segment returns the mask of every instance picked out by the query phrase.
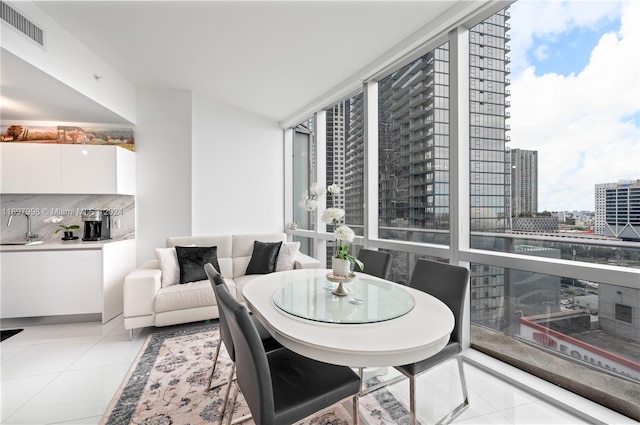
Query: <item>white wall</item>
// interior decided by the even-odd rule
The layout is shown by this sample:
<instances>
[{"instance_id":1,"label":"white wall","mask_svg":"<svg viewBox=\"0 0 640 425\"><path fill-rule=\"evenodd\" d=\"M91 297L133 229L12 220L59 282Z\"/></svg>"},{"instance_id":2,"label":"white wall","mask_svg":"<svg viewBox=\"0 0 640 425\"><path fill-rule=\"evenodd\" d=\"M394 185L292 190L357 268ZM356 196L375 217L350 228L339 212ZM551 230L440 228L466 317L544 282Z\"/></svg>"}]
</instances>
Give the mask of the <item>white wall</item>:
<instances>
[{"instance_id":1,"label":"white wall","mask_svg":"<svg viewBox=\"0 0 640 425\"><path fill-rule=\"evenodd\" d=\"M167 236L191 235L192 190L191 186L192 176L192 131L191 92L182 90L160 89L138 89L137 94L137 125L135 131L135 138L137 169L136 221L137 257L138 264L155 257L155 248L164 246Z\"/></svg>"},{"instance_id":2,"label":"white wall","mask_svg":"<svg viewBox=\"0 0 640 425\"><path fill-rule=\"evenodd\" d=\"M277 122L269 120L188 91L161 89L139 89L137 93L137 125L135 130L137 161L136 231L138 264L155 257L155 248L164 247L167 236L275 232L283 231L283 195L284 166L282 132Z\"/></svg>"},{"instance_id":3,"label":"white wall","mask_svg":"<svg viewBox=\"0 0 640 425\"><path fill-rule=\"evenodd\" d=\"M283 134L278 123L193 93L193 192L192 225L193 235L207 235L258 232L283 232L284 176L284 153Z\"/></svg>"}]
</instances>

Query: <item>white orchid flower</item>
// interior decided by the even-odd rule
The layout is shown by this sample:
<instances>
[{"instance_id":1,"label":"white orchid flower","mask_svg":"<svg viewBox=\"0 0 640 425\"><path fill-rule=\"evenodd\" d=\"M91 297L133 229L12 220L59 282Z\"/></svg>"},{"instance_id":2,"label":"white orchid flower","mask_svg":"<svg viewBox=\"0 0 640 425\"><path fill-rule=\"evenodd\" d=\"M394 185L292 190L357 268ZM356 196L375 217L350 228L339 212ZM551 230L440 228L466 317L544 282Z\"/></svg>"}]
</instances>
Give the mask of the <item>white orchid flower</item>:
<instances>
[{"instance_id":1,"label":"white orchid flower","mask_svg":"<svg viewBox=\"0 0 640 425\"><path fill-rule=\"evenodd\" d=\"M303 202L303 208L307 211L311 212L316 210L317 206L317 201L313 199L308 199L304 201Z\"/></svg>"},{"instance_id":2,"label":"white orchid flower","mask_svg":"<svg viewBox=\"0 0 640 425\"><path fill-rule=\"evenodd\" d=\"M341 189L337 184L333 184L329 186L328 186L327 190L329 194L335 195L339 193L340 193Z\"/></svg>"},{"instance_id":3,"label":"white orchid flower","mask_svg":"<svg viewBox=\"0 0 640 425\"><path fill-rule=\"evenodd\" d=\"M353 230L347 226L344 225L339 227L334 231L334 235L337 241L338 240L352 243L355 237L355 234Z\"/></svg>"},{"instance_id":4,"label":"white orchid flower","mask_svg":"<svg viewBox=\"0 0 640 425\"><path fill-rule=\"evenodd\" d=\"M323 213L321 220L326 223L331 224L337 224L345 215L345 210L338 208L327 208Z\"/></svg>"},{"instance_id":5,"label":"white orchid flower","mask_svg":"<svg viewBox=\"0 0 640 425\"><path fill-rule=\"evenodd\" d=\"M63 217L57 216L50 216L43 221L46 223L50 223L57 224L62 222L63 221Z\"/></svg>"}]
</instances>

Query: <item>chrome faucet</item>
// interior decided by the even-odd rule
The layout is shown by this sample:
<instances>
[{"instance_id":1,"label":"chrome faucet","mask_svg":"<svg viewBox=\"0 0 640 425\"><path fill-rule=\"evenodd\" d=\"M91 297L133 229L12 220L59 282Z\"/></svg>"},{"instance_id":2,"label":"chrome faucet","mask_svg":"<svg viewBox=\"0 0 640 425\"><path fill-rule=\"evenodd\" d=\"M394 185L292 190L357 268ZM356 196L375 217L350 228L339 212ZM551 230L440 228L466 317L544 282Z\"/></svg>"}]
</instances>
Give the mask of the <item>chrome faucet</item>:
<instances>
[{"instance_id":1,"label":"chrome faucet","mask_svg":"<svg viewBox=\"0 0 640 425\"><path fill-rule=\"evenodd\" d=\"M39 235L35 234L32 233L31 226L31 216L27 214L25 214L25 216L27 220L27 228L26 239L29 241L38 238ZM10 227L12 223L13 217L16 215L12 213L9 218L8 220L7 227Z\"/></svg>"},{"instance_id":2,"label":"chrome faucet","mask_svg":"<svg viewBox=\"0 0 640 425\"><path fill-rule=\"evenodd\" d=\"M38 235L31 232L31 216L27 214L26 213L27 223L27 230L26 239L29 240L38 238Z\"/></svg>"}]
</instances>

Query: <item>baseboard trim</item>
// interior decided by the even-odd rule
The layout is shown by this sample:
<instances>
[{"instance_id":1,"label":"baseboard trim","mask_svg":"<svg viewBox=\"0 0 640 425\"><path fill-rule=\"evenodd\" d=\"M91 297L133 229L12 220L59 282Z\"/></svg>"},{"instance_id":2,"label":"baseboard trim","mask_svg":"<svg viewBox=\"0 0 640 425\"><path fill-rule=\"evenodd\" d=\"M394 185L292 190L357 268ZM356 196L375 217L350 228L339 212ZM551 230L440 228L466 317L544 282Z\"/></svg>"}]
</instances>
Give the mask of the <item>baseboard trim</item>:
<instances>
[{"instance_id":1,"label":"baseboard trim","mask_svg":"<svg viewBox=\"0 0 640 425\"><path fill-rule=\"evenodd\" d=\"M95 322L102 322L102 313L94 313L92 314L83 314L65 315L47 316L16 318L6 318L0 319L0 326L3 328L8 328L43 325L67 324L72 323Z\"/></svg>"}]
</instances>

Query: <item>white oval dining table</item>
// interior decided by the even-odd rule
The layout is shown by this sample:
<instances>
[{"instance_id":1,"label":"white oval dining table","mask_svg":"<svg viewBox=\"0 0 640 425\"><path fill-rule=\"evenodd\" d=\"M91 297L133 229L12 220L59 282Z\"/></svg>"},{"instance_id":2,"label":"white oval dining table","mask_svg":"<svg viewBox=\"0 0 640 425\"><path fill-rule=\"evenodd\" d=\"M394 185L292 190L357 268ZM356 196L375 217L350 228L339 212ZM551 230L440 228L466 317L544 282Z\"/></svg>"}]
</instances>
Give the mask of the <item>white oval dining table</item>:
<instances>
[{"instance_id":1,"label":"white oval dining table","mask_svg":"<svg viewBox=\"0 0 640 425\"><path fill-rule=\"evenodd\" d=\"M421 291L361 273L356 273L356 279L373 280L389 285L398 285L392 290L406 290L414 299L413 308L398 317L370 323L333 323L309 319L288 313L274 304L274 296L286 286L302 284L306 281L325 279L330 270L320 269L297 269L263 275L246 284L242 292L248 307L277 341L287 348L307 357L328 363L353 367L378 367L403 365L431 357L440 351L447 343L454 326L454 316L450 309L438 299ZM377 308L373 304L365 301L358 305L353 299L353 310ZM340 303L346 301L330 294L324 303ZM314 296L310 294L308 302L312 304Z\"/></svg>"}]
</instances>

